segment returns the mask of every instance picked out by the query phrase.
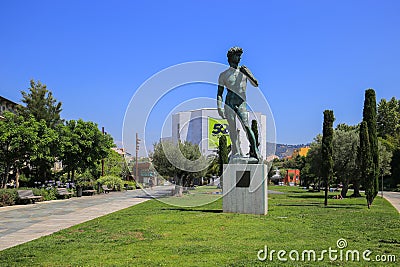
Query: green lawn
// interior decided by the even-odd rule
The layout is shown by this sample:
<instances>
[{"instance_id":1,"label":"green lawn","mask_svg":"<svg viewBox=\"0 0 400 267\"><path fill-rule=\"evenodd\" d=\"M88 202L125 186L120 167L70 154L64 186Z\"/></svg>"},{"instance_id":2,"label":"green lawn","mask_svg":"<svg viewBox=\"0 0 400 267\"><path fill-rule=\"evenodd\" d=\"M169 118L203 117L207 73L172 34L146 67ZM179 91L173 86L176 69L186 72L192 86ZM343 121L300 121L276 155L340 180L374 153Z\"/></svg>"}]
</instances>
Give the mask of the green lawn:
<instances>
[{"instance_id":1,"label":"green lawn","mask_svg":"<svg viewBox=\"0 0 400 267\"><path fill-rule=\"evenodd\" d=\"M222 199L202 207L182 208L154 200L87 222L25 244L20 245L0 252L0 266L228 266L308 266L312 265L327 266L396 266L396 263L361 262L330 261L327 254L324 262L298 261L280 262L275 253L272 261L268 260L262 262L257 259L257 252L267 246L269 250L298 250L301 256L302 250L314 250L318 253L325 249L337 249L336 243L339 238L346 239L348 246L342 250L344 254L349 250L357 250L361 253L367 249L373 251L369 258L374 259L376 255L396 255L397 264L400 260L400 215L387 201L377 197L372 208L367 210L365 198L337 200L330 199L328 208L323 207L323 193L309 193L301 189L292 187L271 187L271 189L285 192L285 194L269 194L269 213L265 216L222 213ZM186 201L192 203L203 196L216 197L202 188L196 193L174 201L181 206Z\"/></svg>"},{"instance_id":2,"label":"green lawn","mask_svg":"<svg viewBox=\"0 0 400 267\"><path fill-rule=\"evenodd\" d=\"M194 190L189 190L189 194L184 194L183 197L173 197L163 198L159 200L171 206L182 207L194 207L203 206L211 203L216 201L222 197L222 194L215 194L217 193L221 193L221 189L219 189L215 186L202 186L197 188Z\"/></svg>"}]
</instances>

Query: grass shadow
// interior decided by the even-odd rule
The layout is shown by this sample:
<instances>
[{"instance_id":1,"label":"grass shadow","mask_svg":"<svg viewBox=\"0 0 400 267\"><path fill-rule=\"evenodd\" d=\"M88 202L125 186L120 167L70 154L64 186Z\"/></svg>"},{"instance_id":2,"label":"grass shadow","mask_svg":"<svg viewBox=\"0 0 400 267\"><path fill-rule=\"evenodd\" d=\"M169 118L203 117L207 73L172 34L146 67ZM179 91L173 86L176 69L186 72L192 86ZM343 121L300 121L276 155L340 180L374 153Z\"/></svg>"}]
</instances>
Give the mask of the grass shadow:
<instances>
[{"instance_id":1,"label":"grass shadow","mask_svg":"<svg viewBox=\"0 0 400 267\"><path fill-rule=\"evenodd\" d=\"M173 210L187 212L196 212L213 213L221 213L224 211L221 209L198 209L182 208L164 208L161 210Z\"/></svg>"},{"instance_id":2,"label":"grass shadow","mask_svg":"<svg viewBox=\"0 0 400 267\"><path fill-rule=\"evenodd\" d=\"M301 206L319 206L323 203L312 203L296 204L281 204L277 203L279 204L275 204L275 206L294 206L292 207Z\"/></svg>"},{"instance_id":3,"label":"grass shadow","mask_svg":"<svg viewBox=\"0 0 400 267\"><path fill-rule=\"evenodd\" d=\"M331 205L327 204L329 205L323 208L329 208L333 209L331 208L338 209L362 209L361 205L350 204L348 205L349 204L341 205Z\"/></svg>"},{"instance_id":4,"label":"grass shadow","mask_svg":"<svg viewBox=\"0 0 400 267\"><path fill-rule=\"evenodd\" d=\"M306 194L308 195L301 194L303 195L288 195L289 198L302 198L306 199L309 198L313 199L317 198L320 199L324 199L324 195L312 195Z\"/></svg>"}]
</instances>

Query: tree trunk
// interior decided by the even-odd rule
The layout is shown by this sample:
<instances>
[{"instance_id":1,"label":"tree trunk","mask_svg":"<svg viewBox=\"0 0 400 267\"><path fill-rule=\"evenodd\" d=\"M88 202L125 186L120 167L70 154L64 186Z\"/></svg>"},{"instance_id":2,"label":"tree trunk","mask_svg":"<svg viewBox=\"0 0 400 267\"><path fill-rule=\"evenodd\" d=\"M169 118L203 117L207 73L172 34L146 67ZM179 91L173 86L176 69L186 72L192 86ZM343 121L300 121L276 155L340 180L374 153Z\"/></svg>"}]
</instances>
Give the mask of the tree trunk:
<instances>
[{"instance_id":1,"label":"tree trunk","mask_svg":"<svg viewBox=\"0 0 400 267\"><path fill-rule=\"evenodd\" d=\"M16 183L15 181L16 188L19 188L19 180L20 172L18 167L14 168L16 169Z\"/></svg>"},{"instance_id":2,"label":"tree trunk","mask_svg":"<svg viewBox=\"0 0 400 267\"><path fill-rule=\"evenodd\" d=\"M1 174L0 188L4 188L5 184L5 171L2 176Z\"/></svg>"},{"instance_id":3,"label":"tree trunk","mask_svg":"<svg viewBox=\"0 0 400 267\"><path fill-rule=\"evenodd\" d=\"M346 178L343 182L343 187L341 191L341 194L342 198L345 198L347 194L348 190L348 188L349 180L347 179Z\"/></svg>"},{"instance_id":4,"label":"tree trunk","mask_svg":"<svg viewBox=\"0 0 400 267\"><path fill-rule=\"evenodd\" d=\"M341 192L342 199L343 197L344 199L347 195L349 187L350 179L351 178L344 178L342 182L343 182L343 186Z\"/></svg>"},{"instance_id":5,"label":"tree trunk","mask_svg":"<svg viewBox=\"0 0 400 267\"><path fill-rule=\"evenodd\" d=\"M324 205L327 206L328 204L328 193L329 187L327 182L326 180L325 190L325 194Z\"/></svg>"},{"instance_id":6,"label":"tree trunk","mask_svg":"<svg viewBox=\"0 0 400 267\"><path fill-rule=\"evenodd\" d=\"M360 185L360 184L358 180L356 181L354 181L353 185L354 189L354 193L353 193L352 197L361 197L360 190L359 191Z\"/></svg>"},{"instance_id":7,"label":"tree trunk","mask_svg":"<svg viewBox=\"0 0 400 267\"><path fill-rule=\"evenodd\" d=\"M175 190L174 188L173 196L182 197L183 193L183 187L178 185L175 185Z\"/></svg>"},{"instance_id":8,"label":"tree trunk","mask_svg":"<svg viewBox=\"0 0 400 267\"><path fill-rule=\"evenodd\" d=\"M74 177L75 179L74 175L75 177L75 171L73 168L72 170L71 173L72 171L71 178L71 182L74 183Z\"/></svg>"},{"instance_id":9,"label":"tree trunk","mask_svg":"<svg viewBox=\"0 0 400 267\"><path fill-rule=\"evenodd\" d=\"M4 173L1 178L0 188L4 188L6 183L5 182L5 173Z\"/></svg>"},{"instance_id":10,"label":"tree trunk","mask_svg":"<svg viewBox=\"0 0 400 267\"><path fill-rule=\"evenodd\" d=\"M10 166L9 164L6 164L5 172L2 186L4 188L6 188L6 184L7 184L9 178Z\"/></svg>"}]
</instances>

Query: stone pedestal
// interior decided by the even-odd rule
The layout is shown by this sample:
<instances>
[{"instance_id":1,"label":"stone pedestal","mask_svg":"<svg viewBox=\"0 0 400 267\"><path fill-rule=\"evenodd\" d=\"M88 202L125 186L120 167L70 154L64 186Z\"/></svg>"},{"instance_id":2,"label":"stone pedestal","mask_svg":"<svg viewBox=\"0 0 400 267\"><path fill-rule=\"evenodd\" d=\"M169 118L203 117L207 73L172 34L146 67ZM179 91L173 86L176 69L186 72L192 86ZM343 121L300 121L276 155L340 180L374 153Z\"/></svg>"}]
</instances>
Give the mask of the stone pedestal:
<instances>
[{"instance_id":1,"label":"stone pedestal","mask_svg":"<svg viewBox=\"0 0 400 267\"><path fill-rule=\"evenodd\" d=\"M224 164L223 181L223 212L253 214L260 214L264 215L267 214L268 208L267 173L268 175L267 165L263 164Z\"/></svg>"}]
</instances>

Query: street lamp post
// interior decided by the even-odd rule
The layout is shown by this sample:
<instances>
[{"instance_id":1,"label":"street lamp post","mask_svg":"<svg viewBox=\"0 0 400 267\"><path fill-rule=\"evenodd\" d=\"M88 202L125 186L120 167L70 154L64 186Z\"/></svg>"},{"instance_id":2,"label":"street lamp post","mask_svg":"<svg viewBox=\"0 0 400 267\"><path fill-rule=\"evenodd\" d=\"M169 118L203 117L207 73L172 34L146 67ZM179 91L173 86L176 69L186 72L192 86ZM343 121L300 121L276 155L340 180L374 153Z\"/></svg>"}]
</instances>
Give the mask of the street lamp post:
<instances>
[{"instance_id":1,"label":"street lamp post","mask_svg":"<svg viewBox=\"0 0 400 267\"><path fill-rule=\"evenodd\" d=\"M138 133L136 133L136 168L135 175L136 181L137 183L139 179L138 178L138 157L139 145L141 140L138 137Z\"/></svg>"},{"instance_id":2,"label":"street lamp post","mask_svg":"<svg viewBox=\"0 0 400 267\"><path fill-rule=\"evenodd\" d=\"M104 176L104 157L101 161L102 171L101 172L101 176ZM102 127L102 133L104 136L105 132L104 127Z\"/></svg>"}]
</instances>

